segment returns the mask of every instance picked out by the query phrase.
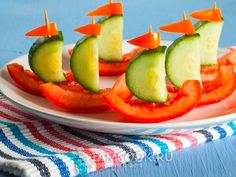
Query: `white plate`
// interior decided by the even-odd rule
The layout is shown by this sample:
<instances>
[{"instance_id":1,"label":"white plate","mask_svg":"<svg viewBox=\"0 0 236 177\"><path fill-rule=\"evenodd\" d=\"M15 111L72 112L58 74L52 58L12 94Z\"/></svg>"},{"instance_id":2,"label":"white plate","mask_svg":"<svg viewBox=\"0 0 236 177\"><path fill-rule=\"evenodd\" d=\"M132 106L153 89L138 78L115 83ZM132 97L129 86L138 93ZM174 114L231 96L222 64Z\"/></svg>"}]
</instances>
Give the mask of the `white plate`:
<instances>
[{"instance_id":1,"label":"white plate","mask_svg":"<svg viewBox=\"0 0 236 177\"><path fill-rule=\"evenodd\" d=\"M154 134L163 134L173 132L179 132L190 131L202 128L204 128L220 124L236 119L236 91L227 99L219 103L203 107L196 108L185 115L173 120L160 123L151 123L141 124L128 122L120 116L112 112L107 112L99 114L78 114L65 112L61 109L56 107L43 98L36 97L21 90L11 79L5 67L0 72L0 89L4 95L12 101L28 111L45 119L78 128L95 131L111 133L126 134L137 134L141 135ZM10 63L16 62L22 64L24 67L29 68L28 63L27 54L11 61ZM101 77L101 87L111 86L113 83L115 78L107 78ZM64 46L63 59L64 69L68 69L68 58L67 49L72 46ZM124 42L124 51L128 53L134 47ZM228 51L221 49L218 51L220 56ZM166 44L167 42L162 42Z\"/></svg>"}]
</instances>

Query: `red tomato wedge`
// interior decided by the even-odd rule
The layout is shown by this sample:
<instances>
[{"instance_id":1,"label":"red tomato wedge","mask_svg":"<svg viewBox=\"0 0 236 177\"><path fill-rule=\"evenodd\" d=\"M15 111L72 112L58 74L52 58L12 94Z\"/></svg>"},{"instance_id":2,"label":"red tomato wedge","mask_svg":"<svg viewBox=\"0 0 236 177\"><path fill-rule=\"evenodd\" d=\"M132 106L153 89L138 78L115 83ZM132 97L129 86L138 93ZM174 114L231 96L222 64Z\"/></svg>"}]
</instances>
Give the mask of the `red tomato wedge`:
<instances>
[{"instance_id":1,"label":"red tomato wedge","mask_svg":"<svg viewBox=\"0 0 236 177\"><path fill-rule=\"evenodd\" d=\"M84 90L85 90L79 83L75 82L69 82L71 83L67 83L57 84L58 86L65 90L75 91L76 92L80 92Z\"/></svg>"},{"instance_id":2,"label":"red tomato wedge","mask_svg":"<svg viewBox=\"0 0 236 177\"><path fill-rule=\"evenodd\" d=\"M114 76L123 74L126 70L128 66L130 60L141 51L144 49L142 48L137 48L132 51L123 55L123 61L119 62L107 62L100 60L99 61L99 75L102 76ZM73 79L73 75L72 72L68 73L68 77L70 77L70 79ZM69 55L71 55L73 50L69 49L68 52Z\"/></svg>"},{"instance_id":3,"label":"red tomato wedge","mask_svg":"<svg viewBox=\"0 0 236 177\"><path fill-rule=\"evenodd\" d=\"M229 52L218 59L218 65L236 65L236 49L231 48L228 50L230 50Z\"/></svg>"},{"instance_id":4,"label":"red tomato wedge","mask_svg":"<svg viewBox=\"0 0 236 177\"><path fill-rule=\"evenodd\" d=\"M87 113L96 113L103 112L109 110L109 109L105 103L102 99L102 95L100 94L95 94L88 91L77 92L64 89L55 84L51 83L45 83L47 84L42 84L41 83L40 88L43 94L51 103L68 111L74 112ZM101 93L108 91L106 90L102 90Z\"/></svg>"},{"instance_id":5,"label":"red tomato wedge","mask_svg":"<svg viewBox=\"0 0 236 177\"><path fill-rule=\"evenodd\" d=\"M203 92L199 105L204 105L216 103L226 98L231 95L236 88L236 74L235 74L233 66L220 66L219 72L219 76L215 80L211 81L207 84L207 87L203 85L204 86L203 91ZM209 88L210 86L210 90Z\"/></svg>"},{"instance_id":6,"label":"red tomato wedge","mask_svg":"<svg viewBox=\"0 0 236 177\"><path fill-rule=\"evenodd\" d=\"M38 76L35 75L32 71L25 69L24 68L22 65L15 63L11 63L13 64L8 64L7 67L9 73L12 79L25 91L34 95L39 96L43 96L41 91L40 88L40 84L44 83L42 82ZM58 86L66 90L79 91L85 90L83 88L83 87L78 84L79 83L74 82L73 75L71 75L71 72L66 72L68 73L65 73L67 80L67 82L58 84Z\"/></svg>"},{"instance_id":7,"label":"red tomato wedge","mask_svg":"<svg viewBox=\"0 0 236 177\"><path fill-rule=\"evenodd\" d=\"M201 66L201 79L203 83L206 82L211 81L217 78L219 74L219 66L217 65L214 65L210 66Z\"/></svg>"},{"instance_id":8,"label":"red tomato wedge","mask_svg":"<svg viewBox=\"0 0 236 177\"><path fill-rule=\"evenodd\" d=\"M236 67L236 50L234 49L228 49L231 51L226 54L222 56L218 59L218 65L206 66L201 66L201 74L202 82L206 82L212 80L213 80L218 77L219 73L219 70L220 66L224 66L233 65L235 69Z\"/></svg>"},{"instance_id":9,"label":"red tomato wedge","mask_svg":"<svg viewBox=\"0 0 236 177\"><path fill-rule=\"evenodd\" d=\"M125 74L122 74L116 81L113 87L112 88L112 92L117 94L119 96L125 100L130 100L133 96L133 95L129 90L126 84Z\"/></svg>"},{"instance_id":10,"label":"red tomato wedge","mask_svg":"<svg viewBox=\"0 0 236 177\"><path fill-rule=\"evenodd\" d=\"M71 70L69 72L68 70L65 74L66 79L68 83L74 82L75 80L74 76Z\"/></svg>"},{"instance_id":11,"label":"red tomato wedge","mask_svg":"<svg viewBox=\"0 0 236 177\"><path fill-rule=\"evenodd\" d=\"M62 87L52 83L40 84L40 88L44 96L52 103L59 107L71 112L90 113L98 113L103 112L109 110L109 108L101 96L110 90L111 90L122 98L126 100L127 99L131 99L132 95L124 83L125 83L125 75L122 75L115 83L112 89L104 89L98 94L90 92L86 90L73 90L70 88Z\"/></svg>"},{"instance_id":12,"label":"red tomato wedge","mask_svg":"<svg viewBox=\"0 0 236 177\"><path fill-rule=\"evenodd\" d=\"M42 96L42 94L39 87L40 84L43 83L35 74L28 70L24 70L23 66L20 66L22 65L15 63L11 63L13 64L8 64L7 67L9 73L12 79L25 91L37 96Z\"/></svg>"},{"instance_id":13,"label":"red tomato wedge","mask_svg":"<svg viewBox=\"0 0 236 177\"><path fill-rule=\"evenodd\" d=\"M124 60L120 62L107 62L100 60L99 63L99 75L102 76L115 76L123 74L126 70L128 66L130 60L128 60L124 61Z\"/></svg>"},{"instance_id":14,"label":"red tomato wedge","mask_svg":"<svg viewBox=\"0 0 236 177\"><path fill-rule=\"evenodd\" d=\"M176 118L188 112L195 107L198 103L200 99L201 95L201 86L199 82L195 80L189 80L184 83L182 88L180 92L181 92L181 96L179 96L178 100L172 103L173 104L165 105L161 104L154 105L151 103L146 103L143 105L138 104L134 104L135 101L131 100L127 101L123 99L118 95L115 93L111 91L106 92L103 97L105 101L113 111L122 116L133 122L147 123L150 122L160 122Z\"/></svg>"}]
</instances>

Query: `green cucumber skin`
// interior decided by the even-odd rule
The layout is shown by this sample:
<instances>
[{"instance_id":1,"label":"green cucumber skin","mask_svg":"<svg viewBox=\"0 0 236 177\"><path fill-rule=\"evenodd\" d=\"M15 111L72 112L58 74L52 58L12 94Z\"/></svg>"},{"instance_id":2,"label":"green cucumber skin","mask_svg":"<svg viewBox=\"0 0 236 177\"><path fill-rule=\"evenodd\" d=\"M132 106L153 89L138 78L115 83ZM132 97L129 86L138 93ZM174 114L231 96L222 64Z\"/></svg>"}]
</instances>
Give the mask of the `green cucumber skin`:
<instances>
[{"instance_id":1,"label":"green cucumber skin","mask_svg":"<svg viewBox=\"0 0 236 177\"><path fill-rule=\"evenodd\" d=\"M122 52L123 32L123 15L112 15L110 16L106 16L101 18L101 19L96 23L101 24L101 33L98 37L99 57L102 60L109 62L117 62L122 61L123 57ZM122 25L120 30L121 34L118 35L116 32L117 29L119 29L119 27L112 28L111 32L108 34L107 35L107 31L109 31L109 26L107 25L108 21L113 21L117 19L118 20L122 20ZM112 34L116 36L114 38L110 38L110 37ZM104 27L106 24L106 28Z\"/></svg>"},{"instance_id":2,"label":"green cucumber skin","mask_svg":"<svg viewBox=\"0 0 236 177\"><path fill-rule=\"evenodd\" d=\"M53 36L49 38L50 37L41 37L36 40L31 47L28 54L28 62L30 67L33 72L45 82L51 82L47 80L47 78L43 77L38 71L36 67L35 69L33 62L33 58L35 53L42 45L52 42L56 41L60 41L63 42L64 38L63 40L63 35L61 31L58 32L60 33L56 36ZM62 80L61 80L55 82L62 82L66 81L66 80L65 76ZM52 82L54 81L50 81ZM64 76L64 73L63 74Z\"/></svg>"},{"instance_id":3,"label":"green cucumber skin","mask_svg":"<svg viewBox=\"0 0 236 177\"><path fill-rule=\"evenodd\" d=\"M181 88L183 83L179 83L175 81L175 77L174 79L172 73L173 68L170 67L172 61L169 58L171 57L172 53L176 47L176 46L180 45L180 43L184 41L193 39L194 38L200 38L200 36L199 34L195 34L193 35L188 36L186 35L182 36L174 41L167 49L166 56L165 64L166 74L169 81L178 88L180 89ZM199 56L199 66L197 66L195 67L199 67L199 78L188 78L191 79L195 79L200 81L200 52L198 52ZM181 66L176 66L176 69L180 69L182 70L186 68L181 69ZM186 52L188 52L187 50ZM187 78L186 80L188 80Z\"/></svg>"},{"instance_id":4,"label":"green cucumber skin","mask_svg":"<svg viewBox=\"0 0 236 177\"><path fill-rule=\"evenodd\" d=\"M132 59L126 71L126 83L128 87L135 97L136 97L147 102L154 102L163 103L167 101L168 97L168 93L166 88L165 79L165 66L164 68L165 60L165 52L167 47L165 46L161 46L156 49L145 50L140 52ZM163 69L164 75L163 75L159 77L163 77L163 79L164 89L162 91L162 97L163 95L165 96L161 98L157 96L153 96L152 94L145 94L145 91L142 91L142 94L137 94L132 83L133 83L134 80L133 79L130 72L132 72L133 68L137 68L136 65L139 62L144 63L143 66L149 62L147 68L151 70L153 66L156 69L155 67L157 63L163 67ZM155 59L151 56L153 55L163 55L163 61L155 61ZM139 64L140 67L142 67L142 65ZM136 78L140 78L139 79L141 78L137 76ZM143 72L139 70L138 72ZM142 74L146 74L145 72ZM160 84L159 87L160 89Z\"/></svg>"},{"instance_id":5,"label":"green cucumber skin","mask_svg":"<svg viewBox=\"0 0 236 177\"><path fill-rule=\"evenodd\" d=\"M108 16L105 16L100 18L97 22L99 24L101 24L108 20L112 18L115 18L121 16L123 17L123 15L112 15Z\"/></svg>"},{"instance_id":6,"label":"green cucumber skin","mask_svg":"<svg viewBox=\"0 0 236 177\"><path fill-rule=\"evenodd\" d=\"M75 45L72 50L72 53L71 58L73 56L74 52L74 50L76 50L78 46L79 46L84 42L90 38L87 36L85 36L83 37L77 41Z\"/></svg>"},{"instance_id":7,"label":"green cucumber skin","mask_svg":"<svg viewBox=\"0 0 236 177\"><path fill-rule=\"evenodd\" d=\"M77 53L76 51L80 46L84 44L90 40L94 39L97 40L97 37L95 36L86 36L78 40L78 41L74 47L72 53L70 61L70 67L72 71L76 81L82 86L87 89L95 93L99 93L100 91L99 84L99 80L98 82L96 85L97 86L92 86L88 83L88 79L86 82L81 79L80 76L80 72L78 75L77 70L77 66L79 62L80 61L77 61L76 53ZM99 79L99 73L97 70L97 78ZM97 66L98 64L98 58L97 60Z\"/></svg>"},{"instance_id":8,"label":"green cucumber skin","mask_svg":"<svg viewBox=\"0 0 236 177\"><path fill-rule=\"evenodd\" d=\"M199 21L194 25L196 32L200 34L201 38L200 43L201 61L201 65L213 65L217 64L217 53L219 41L224 22L224 21L223 17L222 20L218 22ZM209 30L209 32L204 31L207 27ZM218 25L217 31L216 29L216 25ZM210 30L209 28L210 26Z\"/></svg>"},{"instance_id":9,"label":"green cucumber skin","mask_svg":"<svg viewBox=\"0 0 236 177\"><path fill-rule=\"evenodd\" d=\"M198 21L198 22L194 24L194 27L196 31L200 28L209 23L212 23L208 21ZM221 22L224 22L224 18L223 19L222 17Z\"/></svg>"}]
</instances>

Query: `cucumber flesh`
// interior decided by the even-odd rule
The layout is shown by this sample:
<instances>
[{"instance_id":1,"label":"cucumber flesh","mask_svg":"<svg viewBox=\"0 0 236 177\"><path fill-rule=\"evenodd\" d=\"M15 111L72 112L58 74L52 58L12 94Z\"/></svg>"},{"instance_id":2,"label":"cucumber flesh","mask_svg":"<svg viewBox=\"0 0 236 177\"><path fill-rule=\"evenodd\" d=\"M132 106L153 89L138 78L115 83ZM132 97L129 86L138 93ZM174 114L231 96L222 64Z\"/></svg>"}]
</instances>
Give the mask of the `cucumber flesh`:
<instances>
[{"instance_id":1,"label":"cucumber flesh","mask_svg":"<svg viewBox=\"0 0 236 177\"><path fill-rule=\"evenodd\" d=\"M166 57L166 61L165 65L166 69L166 73L169 80L172 84L179 88L181 88L184 81L189 80L199 80L201 83L200 68L200 47L199 45L200 41L200 37L199 33L194 35L188 36L183 36L174 41L168 48L167 50Z\"/></svg>"},{"instance_id":2,"label":"cucumber flesh","mask_svg":"<svg viewBox=\"0 0 236 177\"><path fill-rule=\"evenodd\" d=\"M101 32L99 36L98 37L99 55L100 59L104 60L105 61L121 61L123 60L122 51L123 31L123 17L122 15L118 15L116 16L111 16L102 18L98 23L102 24L101 25Z\"/></svg>"},{"instance_id":3,"label":"cucumber flesh","mask_svg":"<svg viewBox=\"0 0 236 177\"><path fill-rule=\"evenodd\" d=\"M210 65L217 64L217 54L218 46L222 30L224 22L223 19L222 21L216 22L199 22L195 25L196 29L196 32L200 34L200 49L201 61L201 65Z\"/></svg>"},{"instance_id":4,"label":"cucumber flesh","mask_svg":"<svg viewBox=\"0 0 236 177\"><path fill-rule=\"evenodd\" d=\"M62 68L62 52L63 40L62 33L58 33L60 34L58 36L48 37L44 37L40 38L34 43L30 49L28 57L30 67L38 77L40 77L43 81L48 82L62 82L66 81Z\"/></svg>"},{"instance_id":5,"label":"cucumber flesh","mask_svg":"<svg viewBox=\"0 0 236 177\"><path fill-rule=\"evenodd\" d=\"M142 52L133 59L130 63L127 69L126 74L126 82L128 87L133 94L138 98L145 101L152 102L157 102L162 103L166 102L168 98L168 94L166 86L165 77L166 77L165 68L165 56L166 46L160 46L159 48L150 50L146 50Z\"/></svg>"},{"instance_id":6,"label":"cucumber flesh","mask_svg":"<svg viewBox=\"0 0 236 177\"><path fill-rule=\"evenodd\" d=\"M85 37L78 41L73 50L70 62L71 69L76 80L78 82L85 88L91 91L96 93L99 92L99 75L98 54L98 50L97 37L93 36L88 36L90 37Z\"/></svg>"}]
</instances>

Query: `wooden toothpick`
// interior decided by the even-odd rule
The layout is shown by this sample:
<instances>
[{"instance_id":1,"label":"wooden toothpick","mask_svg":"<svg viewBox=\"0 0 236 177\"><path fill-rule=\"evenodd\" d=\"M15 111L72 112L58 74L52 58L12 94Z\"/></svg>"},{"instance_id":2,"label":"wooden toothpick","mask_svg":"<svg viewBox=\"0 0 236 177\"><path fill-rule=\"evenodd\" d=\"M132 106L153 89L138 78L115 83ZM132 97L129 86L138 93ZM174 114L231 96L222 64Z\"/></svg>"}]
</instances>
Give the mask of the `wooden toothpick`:
<instances>
[{"instance_id":1,"label":"wooden toothpick","mask_svg":"<svg viewBox=\"0 0 236 177\"><path fill-rule=\"evenodd\" d=\"M93 13L92 18L92 24L95 24L95 17Z\"/></svg>"},{"instance_id":2,"label":"wooden toothpick","mask_svg":"<svg viewBox=\"0 0 236 177\"><path fill-rule=\"evenodd\" d=\"M213 9L216 9L217 7L216 2L214 2Z\"/></svg>"},{"instance_id":3,"label":"wooden toothpick","mask_svg":"<svg viewBox=\"0 0 236 177\"><path fill-rule=\"evenodd\" d=\"M48 35L49 33L48 37L51 37L50 28L49 20L47 10L46 9L44 10L45 22L48 32Z\"/></svg>"},{"instance_id":4,"label":"wooden toothpick","mask_svg":"<svg viewBox=\"0 0 236 177\"><path fill-rule=\"evenodd\" d=\"M152 34L153 34L153 29L151 24L150 23L149 29L149 33Z\"/></svg>"},{"instance_id":5,"label":"wooden toothpick","mask_svg":"<svg viewBox=\"0 0 236 177\"><path fill-rule=\"evenodd\" d=\"M186 14L184 10L183 15L183 20L187 20Z\"/></svg>"},{"instance_id":6,"label":"wooden toothpick","mask_svg":"<svg viewBox=\"0 0 236 177\"><path fill-rule=\"evenodd\" d=\"M109 0L110 5L112 2L112 0Z\"/></svg>"}]
</instances>

